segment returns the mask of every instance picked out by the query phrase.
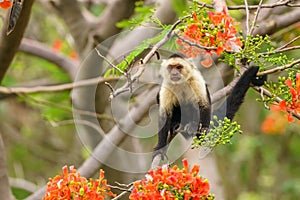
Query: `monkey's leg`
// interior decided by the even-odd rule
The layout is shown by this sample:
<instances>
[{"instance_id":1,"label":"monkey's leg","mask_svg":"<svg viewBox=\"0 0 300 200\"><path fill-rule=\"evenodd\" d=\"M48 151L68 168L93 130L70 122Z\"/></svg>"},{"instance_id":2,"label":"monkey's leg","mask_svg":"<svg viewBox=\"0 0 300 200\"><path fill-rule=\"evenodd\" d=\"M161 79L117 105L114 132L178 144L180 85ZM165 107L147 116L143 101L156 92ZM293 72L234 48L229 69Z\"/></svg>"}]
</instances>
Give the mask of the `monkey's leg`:
<instances>
[{"instance_id":1,"label":"monkey's leg","mask_svg":"<svg viewBox=\"0 0 300 200\"><path fill-rule=\"evenodd\" d=\"M152 159L156 157L157 155L161 155L163 161L165 156L166 157L167 146L168 142L168 138L171 122L171 116L167 115L163 115L165 116L160 116L159 121L159 126L158 139L158 143L154 149L153 155Z\"/></svg>"}]
</instances>

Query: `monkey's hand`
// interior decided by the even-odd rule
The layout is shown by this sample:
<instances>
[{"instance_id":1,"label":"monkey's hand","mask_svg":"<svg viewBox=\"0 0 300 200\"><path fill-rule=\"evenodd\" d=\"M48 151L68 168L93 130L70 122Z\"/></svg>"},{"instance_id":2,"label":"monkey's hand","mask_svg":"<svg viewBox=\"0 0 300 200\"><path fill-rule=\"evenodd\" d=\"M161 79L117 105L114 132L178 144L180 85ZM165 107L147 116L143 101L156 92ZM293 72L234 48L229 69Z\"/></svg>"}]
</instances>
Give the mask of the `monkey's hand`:
<instances>
[{"instance_id":1,"label":"monkey's hand","mask_svg":"<svg viewBox=\"0 0 300 200\"><path fill-rule=\"evenodd\" d=\"M182 133L185 138L192 137L194 136L197 131L197 126L198 126L196 122L191 122L187 123L184 127L181 123L179 127L176 131L180 132L181 133Z\"/></svg>"},{"instance_id":2,"label":"monkey's hand","mask_svg":"<svg viewBox=\"0 0 300 200\"><path fill-rule=\"evenodd\" d=\"M244 77L249 77L249 78L251 82L254 86L260 86L264 85L264 83L267 79L267 75L261 76L257 76L257 75L259 68L258 66L252 66L254 67L250 67L247 71L245 71L244 75L245 73Z\"/></svg>"},{"instance_id":3,"label":"monkey's hand","mask_svg":"<svg viewBox=\"0 0 300 200\"><path fill-rule=\"evenodd\" d=\"M161 156L161 159L163 162L165 157L167 162L168 160L168 158L166 154L167 150L167 147L169 146L164 146L166 147L163 147L159 149L154 149L152 157L152 159L153 161L155 157L160 156Z\"/></svg>"},{"instance_id":4,"label":"monkey's hand","mask_svg":"<svg viewBox=\"0 0 300 200\"><path fill-rule=\"evenodd\" d=\"M196 135L198 138L203 134L207 134L209 131L209 127L201 127L200 129L196 134Z\"/></svg>"}]
</instances>

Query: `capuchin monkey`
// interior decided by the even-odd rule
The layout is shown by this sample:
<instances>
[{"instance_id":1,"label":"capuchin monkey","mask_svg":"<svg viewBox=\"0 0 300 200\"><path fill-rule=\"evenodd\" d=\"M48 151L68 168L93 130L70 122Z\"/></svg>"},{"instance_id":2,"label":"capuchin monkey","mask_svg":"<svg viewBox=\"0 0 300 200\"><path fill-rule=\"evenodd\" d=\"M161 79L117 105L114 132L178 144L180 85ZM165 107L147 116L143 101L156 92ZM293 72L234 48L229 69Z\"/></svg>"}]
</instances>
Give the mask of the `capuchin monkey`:
<instances>
[{"instance_id":1,"label":"capuchin monkey","mask_svg":"<svg viewBox=\"0 0 300 200\"><path fill-rule=\"evenodd\" d=\"M159 105L159 122L158 143L154 149L153 158L160 154L163 160L166 154L168 143L173 139L177 132L182 132L185 138L192 137L195 135L204 134L209 131L209 127L212 114L210 94L204 79L201 73L196 66L189 61L184 55L178 53L170 56L169 59L163 61L161 65L161 74L163 79L160 91L157 96L157 101ZM214 115L221 116L222 112L226 110L225 116L231 120L243 102L245 95L251 84L258 86L263 85L267 77L256 77L259 67L250 67L241 77L233 89L227 100L217 111L213 113Z\"/></svg>"}]
</instances>

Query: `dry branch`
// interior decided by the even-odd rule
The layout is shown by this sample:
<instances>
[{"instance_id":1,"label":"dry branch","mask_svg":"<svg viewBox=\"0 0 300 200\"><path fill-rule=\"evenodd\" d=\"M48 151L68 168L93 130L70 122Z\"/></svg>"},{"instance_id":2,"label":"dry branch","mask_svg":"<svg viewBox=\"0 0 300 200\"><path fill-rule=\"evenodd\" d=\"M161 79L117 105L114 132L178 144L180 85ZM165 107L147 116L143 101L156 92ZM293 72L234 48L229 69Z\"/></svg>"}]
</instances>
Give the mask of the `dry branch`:
<instances>
[{"instance_id":1,"label":"dry branch","mask_svg":"<svg viewBox=\"0 0 300 200\"><path fill-rule=\"evenodd\" d=\"M82 87L92 85L118 80L121 78L117 77L109 77L111 78L95 77L97 78L93 78L79 81L76 82L63 84L50 86L46 86L26 87L6 87L0 86L0 93L7 94L28 94L46 92L58 92L63 91L70 90L74 88Z\"/></svg>"},{"instance_id":2,"label":"dry branch","mask_svg":"<svg viewBox=\"0 0 300 200\"><path fill-rule=\"evenodd\" d=\"M296 60L289 64L282 66L276 67L272 69L261 72L258 73L257 76L262 76L273 73L280 71L282 71L286 69L291 68L294 66L299 64L300 63L300 59L299 59L297 60Z\"/></svg>"},{"instance_id":3,"label":"dry branch","mask_svg":"<svg viewBox=\"0 0 300 200\"><path fill-rule=\"evenodd\" d=\"M261 8L273 8L282 6L293 7L300 7L300 4L295 4L291 2L294 2L290 0L286 0L281 2L279 0L277 3L271 4L263 4L262 3ZM227 9L230 10L235 10L246 9L246 6L244 5L240 5L236 6L228 6ZM213 9L214 8L213 5L201 2L196 2L200 5L209 8ZM253 10L257 9L260 6L256 5L250 5L249 4L248 9Z\"/></svg>"}]
</instances>

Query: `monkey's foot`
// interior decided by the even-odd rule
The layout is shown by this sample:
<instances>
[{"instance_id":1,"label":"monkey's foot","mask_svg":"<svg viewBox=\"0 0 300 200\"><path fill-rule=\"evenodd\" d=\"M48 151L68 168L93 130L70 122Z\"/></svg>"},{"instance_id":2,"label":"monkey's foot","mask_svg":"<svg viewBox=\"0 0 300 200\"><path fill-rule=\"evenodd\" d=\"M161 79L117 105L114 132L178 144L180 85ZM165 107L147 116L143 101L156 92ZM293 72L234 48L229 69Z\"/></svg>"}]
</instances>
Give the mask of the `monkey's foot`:
<instances>
[{"instance_id":1,"label":"monkey's foot","mask_svg":"<svg viewBox=\"0 0 300 200\"><path fill-rule=\"evenodd\" d=\"M166 161L168 161L168 158L166 154L167 148L167 146L162 148L156 150L156 148L154 151L152 156L152 160L153 160L158 156L159 156L162 157L160 158L163 162L166 157Z\"/></svg>"},{"instance_id":2,"label":"monkey's foot","mask_svg":"<svg viewBox=\"0 0 300 200\"><path fill-rule=\"evenodd\" d=\"M176 131L181 133L187 136L194 136L197 130L197 128L198 124L194 122L191 122L185 125L186 126L180 125L176 130Z\"/></svg>"},{"instance_id":3,"label":"monkey's foot","mask_svg":"<svg viewBox=\"0 0 300 200\"><path fill-rule=\"evenodd\" d=\"M205 135L209 132L209 128L207 127L202 127L196 134L196 135L198 138L202 135L205 134Z\"/></svg>"}]
</instances>

